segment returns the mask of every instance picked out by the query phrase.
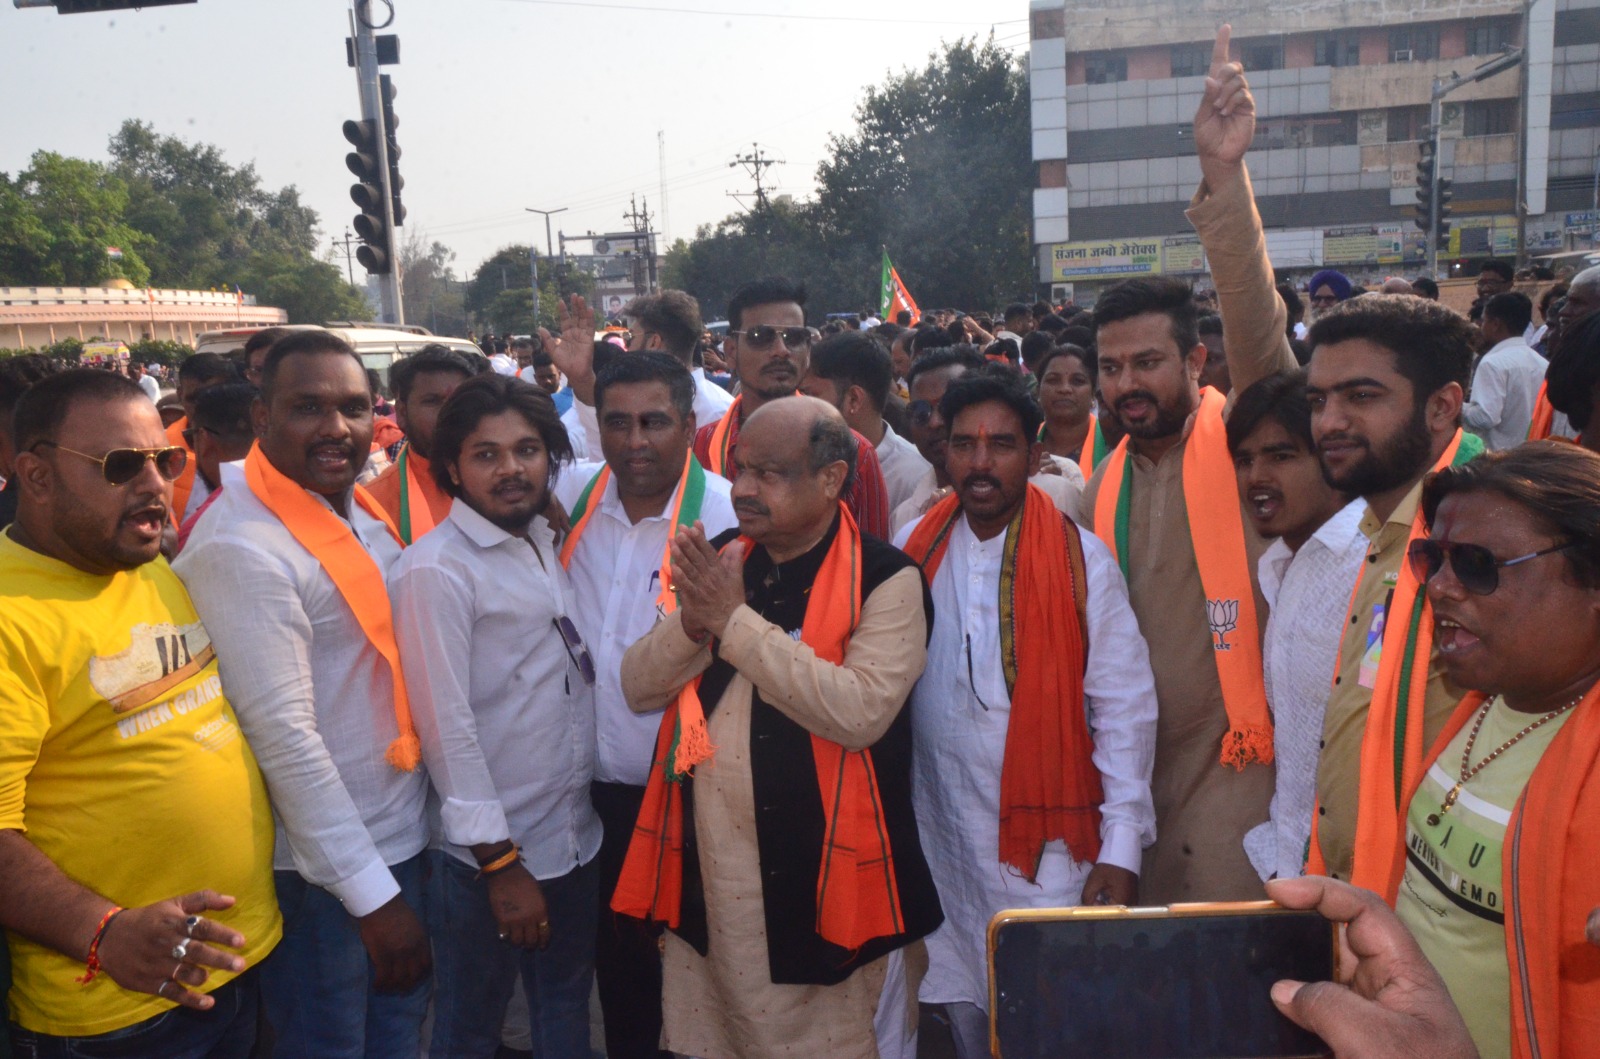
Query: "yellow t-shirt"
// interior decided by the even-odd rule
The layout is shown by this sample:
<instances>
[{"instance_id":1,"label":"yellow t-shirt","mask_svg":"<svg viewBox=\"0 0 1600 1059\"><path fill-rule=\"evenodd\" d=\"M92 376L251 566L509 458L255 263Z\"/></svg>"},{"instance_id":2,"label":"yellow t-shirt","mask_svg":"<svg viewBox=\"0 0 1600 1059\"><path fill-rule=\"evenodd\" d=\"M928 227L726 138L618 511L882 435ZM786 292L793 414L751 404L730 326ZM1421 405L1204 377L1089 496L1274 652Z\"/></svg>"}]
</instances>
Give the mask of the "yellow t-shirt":
<instances>
[{"instance_id":1,"label":"yellow t-shirt","mask_svg":"<svg viewBox=\"0 0 1600 1059\"><path fill-rule=\"evenodd\" d=\"M1406 867L1396 904L1397 912L1446 983L1483 1059L1510 1059L1511 981L1506 949L1502 848L1512 813L1545 750L1570 715L1570 711L1528 734L1472 778L1448 812L1440 814L1441 805L1457 780L1471 723L1458 733L1429 770L1407 810ZM1537 718L1495 701L1472 748L1473 766Z\"/></svg>"},{"instance_id":2,"label":"yellow t-shirt","mask_svg":"<svg viewBox=\"0 0 1600 1059\"><path fill-rule=\"evenodd\" d=\"M280 939L282 926L272 878L273 821L262 778L221 688L213 649L184 586L162 558L129 572L97 577L21 546L0 532L0 829L18 829L66 875L121 906L133 907L207 888L238 898L234 908L209 915L244 934L247 965L259 964ZM125 990L104 974L80 986L83 962L7 932L12 962L11 1019L31 1031L81 1037L108 1032L149 1019L174 1005L153 995ZM204 991L215 989L234 976L214 969Z\"/></svg>"}]
</instances>

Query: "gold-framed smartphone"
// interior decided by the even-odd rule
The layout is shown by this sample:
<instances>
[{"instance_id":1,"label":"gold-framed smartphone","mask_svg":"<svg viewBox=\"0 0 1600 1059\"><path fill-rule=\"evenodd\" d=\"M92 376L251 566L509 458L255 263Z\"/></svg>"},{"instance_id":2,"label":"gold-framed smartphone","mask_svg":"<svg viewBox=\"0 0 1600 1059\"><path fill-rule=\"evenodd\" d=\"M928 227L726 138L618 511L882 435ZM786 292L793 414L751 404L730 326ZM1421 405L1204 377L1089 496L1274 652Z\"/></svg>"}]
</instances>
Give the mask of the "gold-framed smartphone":
<instances>
[{"instance_id":1,"label":"gold-framed smartphone","mask_svg":"<svg viewBox=\"0 0 1600 1059\"><path fill-rule=\"evenodd\" d=\"M1002 911L991 920L988 937L991 1054L1002 1059L1054 1059L1078 1056L1112 1059L1297 1059L1332 1054L1320 1039L1281 1015L1270 1001L1269 989L1277 979L1334 980L1337 976L1337 926L1315 912L1286 909L1268 900L1145 907L1096 906Z\"/></svg>"}]
</instances>

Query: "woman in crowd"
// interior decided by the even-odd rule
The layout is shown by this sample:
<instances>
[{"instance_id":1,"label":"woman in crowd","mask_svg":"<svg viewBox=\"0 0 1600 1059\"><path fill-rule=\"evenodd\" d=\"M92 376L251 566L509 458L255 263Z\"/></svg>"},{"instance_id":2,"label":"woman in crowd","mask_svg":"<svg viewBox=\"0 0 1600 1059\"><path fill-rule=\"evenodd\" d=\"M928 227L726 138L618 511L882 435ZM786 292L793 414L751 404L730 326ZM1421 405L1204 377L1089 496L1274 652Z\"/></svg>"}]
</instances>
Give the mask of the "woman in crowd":
<instances>
[{"instance_id":1,"label":"woman in crowd","mask_svg":"<svg viewBox=\"0 0 1600 1059\"><path fill-rule=\"evenodd\" d=\"M1033 369L1038 379L1038 399L1047 417L1039 438L1050 455L1079 463L1087 479L1092 472L1096 457L1105 454L1104 440L1097 446L1097 418L1093 412L1097 366L1094 355L1075 345L1057 345L1041 355ZM1085 447L1090 449L1089 460L1083 459Z\"/></svg>"},{"instance_id":2,"label":"woman in crowd","mask_svg":"<svg viewBox=\"0 0 1600 1059\"><path fill-rule=\"evenodd\" d=\"M1404 817L1403 877L1389 899L1444 978L1484 1057L1600 1056L1600 950L1585 941L1586 923L1600 901L1600 772L1600 455L1559 442L1535 442L1440 472L1423 490L1423 512L1431 534L1412 543L1408 559L1432 601L1439 657L1452 683L1470 690L1412 782Z\"/></svg>"}]
</instances>

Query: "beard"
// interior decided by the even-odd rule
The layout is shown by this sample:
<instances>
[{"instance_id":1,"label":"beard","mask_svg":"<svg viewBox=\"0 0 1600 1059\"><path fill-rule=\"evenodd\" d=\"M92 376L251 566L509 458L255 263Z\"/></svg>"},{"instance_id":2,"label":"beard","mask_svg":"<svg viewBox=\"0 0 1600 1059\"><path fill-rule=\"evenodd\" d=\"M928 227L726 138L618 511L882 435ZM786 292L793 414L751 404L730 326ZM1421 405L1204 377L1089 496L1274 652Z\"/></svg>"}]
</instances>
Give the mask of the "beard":
<instances>
[{"instance_id":1,"label":"beard","mask_svg":"<svg viewBox=\"0 0 1600 1059\"><path fill-rule=\"evenodd\" d=\"M1156 440L1171 437L1182 432L1194 410L1194 406L1174 407L1161 403L1150 391L1138 391L1124 396L1123 400L1137 398L1147 401L1155 410L1155 417L1147 423L1131 424L1117 416L1117 422L1124 427L1125 433L1141 440Z\"/></svg>"},{"instance_id":2,"label":"beard","mask_svg":"<svg viewBox=\"0 0 1600 1059\"><path fill-rule=\"evenodd\" d=\"M1324 463L1322 470L1324 480L1334 488L1355 496L1366 497L1386 492L1419 478L1427 469L1431 454L1431 438L1427 429L1425 409L1420 403L1414 410L1410 421L1393 436L1374 446L1370 440L1361 439L1367 450L1363 458L1338 476L1332 475Z\"/></svg>"}]
</instances>

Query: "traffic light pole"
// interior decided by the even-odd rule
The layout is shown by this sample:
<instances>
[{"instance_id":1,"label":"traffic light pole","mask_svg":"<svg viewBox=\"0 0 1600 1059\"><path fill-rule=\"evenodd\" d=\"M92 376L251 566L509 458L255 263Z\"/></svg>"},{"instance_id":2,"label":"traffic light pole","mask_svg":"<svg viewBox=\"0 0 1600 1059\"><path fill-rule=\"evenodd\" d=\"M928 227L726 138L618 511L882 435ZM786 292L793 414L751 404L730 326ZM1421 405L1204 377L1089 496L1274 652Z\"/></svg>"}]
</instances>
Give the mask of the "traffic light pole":
<instances>
[{"instance_id":1,"label":"traffic light pole","mask_svg":"<svg viewBox=\"0 0 1600 1059\"><path fill-rule=\"evenodd\" d=\"M375 29L364 16L370 0L355 0L350 13L362 117L377 129L376 141L377 167L381 175L382 209L389 240L389 269L376 277L380 294L380 316L383 323L400 324L405 323L401 286L401 267L398 240L396 236L387 139L383 132L382 102L379 83L380 77Z\"/></svg>"},{"instance_id":2,"label":"traffic light pole","mask_svg":"<svg viewBox=\"0 0 1600 1059\"><path fill-rule=\"evenodd\" d=\"M1430 275L1437 276L1438 246L1441 208L1440 195L1440 174L1446 161L1440 153L1441 142L1442 104L1444 97L1466 85L1484 80L1519 64L1524 56L1523 48L1507 47L1502 54L1464 75L1453 75L1448 78L1435 78L1431 94L1430 109L1430 134L1433 146L1434 166L1431 178L1427 261Z\"/></svg>"}]
</instances>

